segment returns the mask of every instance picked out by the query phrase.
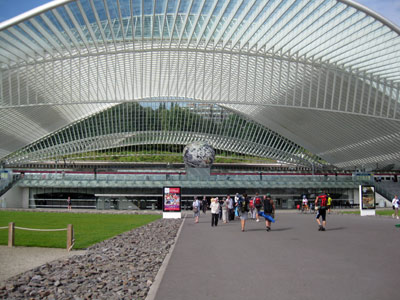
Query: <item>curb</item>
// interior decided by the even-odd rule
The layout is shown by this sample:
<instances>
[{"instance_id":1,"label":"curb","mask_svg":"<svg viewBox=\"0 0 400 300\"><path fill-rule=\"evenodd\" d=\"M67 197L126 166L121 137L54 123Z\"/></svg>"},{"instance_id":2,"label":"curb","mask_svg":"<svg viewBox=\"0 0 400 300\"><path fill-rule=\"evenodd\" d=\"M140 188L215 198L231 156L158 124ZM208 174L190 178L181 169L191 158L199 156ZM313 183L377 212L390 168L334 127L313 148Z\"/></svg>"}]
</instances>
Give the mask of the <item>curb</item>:
<instances>
[{"instance_id":1,"label":"curb","mask_svg":"<svg viewBox=\"0 0 400 300\"><path fill-rule=\"evenodd\" d=\"M163 277L176 244L181 232L184 223L187 216L187 214L185 214L185 215L175 238L175 241L170 250L166 256L157 274L153 283L150 288L145 300L154 300L156 296Z\"/></svg>"}]
</instances>

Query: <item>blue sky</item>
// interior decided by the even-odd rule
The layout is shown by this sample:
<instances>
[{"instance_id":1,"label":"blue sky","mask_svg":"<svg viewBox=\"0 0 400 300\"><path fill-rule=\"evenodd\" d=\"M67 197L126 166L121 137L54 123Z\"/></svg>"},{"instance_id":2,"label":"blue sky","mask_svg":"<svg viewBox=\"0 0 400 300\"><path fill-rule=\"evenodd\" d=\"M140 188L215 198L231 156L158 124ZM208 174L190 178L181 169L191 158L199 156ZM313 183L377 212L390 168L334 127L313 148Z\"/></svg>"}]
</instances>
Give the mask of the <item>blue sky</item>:
<instances>
[{"instance_id":1,"label":"blue sky","mask_svg":"<svg viewBox=\"0 0 400 300\"><path fill-rule=\"evenodd\" d=\"M0 22L4 21L27 11L50 1L48 0L0 0ZM358 0L356 1L364 5L377 12L391 21L400 27L400 0Z\"/></svg>"}]
</instances>

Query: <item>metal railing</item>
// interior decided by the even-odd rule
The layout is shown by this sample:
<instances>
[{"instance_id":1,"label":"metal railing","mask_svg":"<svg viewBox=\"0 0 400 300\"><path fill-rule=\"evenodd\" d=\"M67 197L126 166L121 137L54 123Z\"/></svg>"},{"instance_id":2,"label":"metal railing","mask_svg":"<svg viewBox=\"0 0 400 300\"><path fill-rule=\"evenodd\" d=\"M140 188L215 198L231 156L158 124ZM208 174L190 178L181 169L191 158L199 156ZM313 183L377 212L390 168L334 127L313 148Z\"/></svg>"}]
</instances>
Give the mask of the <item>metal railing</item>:
<instances>
[{"instance_id":1,"label":"metal railing","mask_svg":"<svg viewBox=\"0 0 400 300\"><path fill-rule=\"evenodd\" d=\"M91 182L89 181L106 182L131 181L191 181L195 180L200 181L268 181L291 182L310 182L333 183L363 183L371 181L362 177L350 176L340 176L308 175L283 175L245 174L234 174L212 175L208 177L201 177L195 178L189 177L184 174L133 174L85 174L67 173L63 174L59 173L29 173L25 175L24 180L38 181L39 180L72 181Z\"/></svg>"}]
</instances>

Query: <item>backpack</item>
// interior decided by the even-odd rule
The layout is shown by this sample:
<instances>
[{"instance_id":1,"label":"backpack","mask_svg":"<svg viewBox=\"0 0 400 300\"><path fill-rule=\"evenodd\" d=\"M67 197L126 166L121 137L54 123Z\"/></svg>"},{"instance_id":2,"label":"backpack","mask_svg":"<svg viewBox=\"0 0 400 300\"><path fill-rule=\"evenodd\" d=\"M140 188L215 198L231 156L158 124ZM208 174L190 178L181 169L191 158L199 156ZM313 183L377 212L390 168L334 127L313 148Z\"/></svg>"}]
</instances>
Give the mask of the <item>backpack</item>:
<instances>
[{"instance_id":1,"label":"backpack","mask_svg":"<svg viewBox=\"0 0 400 300\"><path fill-rule=\"evenodd\" d=\"M245 199L243 198L241 198L239 203L240 203L241 212L243 213L248 211L247 203Z\"/></svg>"},{"instance_id":2,"label":"backpack","mask_svg":"<svg viewBox=\"0 0 400 300\"><path fill-rule=\"evenodd\" d=\"M327 204L327 199L328 201L327 197L328 198L326 194L323 194L319 196L320 207L322 208L326 208Z\"/></svg>"},{"instance_id":3,"label":"backpack","mask_svg":"<svg viewBox=\"0 0 400 300\"><path fill-rule=\"evenodd\" d=\"M261 206L261 198L260 197L256 197L255 200L255 206Z\"/></svg>"}]
</instances>

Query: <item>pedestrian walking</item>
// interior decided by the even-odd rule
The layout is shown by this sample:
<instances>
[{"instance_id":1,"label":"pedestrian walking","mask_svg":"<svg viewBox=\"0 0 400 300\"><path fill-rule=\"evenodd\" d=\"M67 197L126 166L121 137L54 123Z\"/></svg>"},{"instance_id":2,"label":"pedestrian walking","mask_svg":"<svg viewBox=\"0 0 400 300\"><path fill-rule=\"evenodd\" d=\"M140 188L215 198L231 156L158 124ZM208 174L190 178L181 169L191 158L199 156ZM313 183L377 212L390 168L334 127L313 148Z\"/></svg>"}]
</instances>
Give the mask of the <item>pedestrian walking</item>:
<instances>
[{"instance_id":1,"label":"pedestrian walking","mask_svg":"<svg viewBox=\"0 0 400 300\"><path fill-rule=\"evenodd\" d=\"M256 209L254 205L254 198L251 198L249 201L250 216L252 220L253 218L253 221L256 217Z\"/></svg>"},{"instance_id":2,"label":"pedestrian walking","mask_svg":"<svg viewBox=\"0 0 400 300\"><path fill-rule=\"evenodd\" d=\"M217 226L218 224L219 213L220 205L218 199L218 197L214 198L212 198L211 201L210 207L212 216L211 221L211 226Z\"/></svg>"},{"instance_id":3,"label":"pedestrian walking","mask_svg":"<svg viewBox=\"0 0 400 300\"><path fill-rule=\"evenodd\" d=\"M205 215L206 213L208 204L207 201L206 196L203 196L202 201L202 210Z\"/></svg>"},{"instance_id":4,"label":"pedestrian walking","mask_svg":"<svg viewBox=\"0 0 400 300\"><path fill-rule=\"evenodd\" d=\"M259 222L259 213L262 207L262 202L261 198L257 192L256 195L254 197L253 202L257 212L256 213L256 222Z\"/></svg>"},{"instance_id":5,"label":"pedestrian walking","mask_svg":"<svg viewBox=\"0 0 400 300\"><path fill-rule=\"evenodd\" d=\"M302 207L301 209L302 213L305 212L309 211L308 210L308 200L306 195L303 195L302 203Z\"/></svg>"},{"instance_id":6,"label":"pedestrian walking","mask_svg":"<svg viewBox=\"0 0 400 300\"><path fill-rule=\"evenodd\" d=\"M271 216L273 219L275 216L275 207L274 202L269 193L267 193L264 197L263 202L264 214ZM267 219L265 219L266 225L266 231L271 231L271 221Z\"/></svg>"},{"instance_id":7,"label":"pedestrian walking","mask_svg":"<svg viewBox=\"0 0 400 300\"><path fill-rule=\"evenodd\" d=\"M197 197L195 197L193 203L193 209L194 217L195 221L193 222L198 223L199 223L200 209L200 204L201 206L200 202Z\"/></svg>"},{"instance_id":8,"label":"pedestrian walking","mask_svg":"<svg viewBox=\"0 0 400 300\"><path fill-rule=\"evenodd\" d=\"M222 216L223 212L222 211L222 206L224 201L221 197L221 199L217 198L220 200L218 200L220 205L219 208L219 220L222 220Z\"/></svg>"},{"instance_id":9,"label":"pedestrian walking","mask_svg":"<svg viewBox=\"0 0 400 300\"><path fill-rule=\"evenodd\" d=\"M395 195L392 201L392 206L394 210L394 213L392 214L392 218L396 218L395 217L399 220L398 209L399 211L400 201L397 195Z\"/></svg>"},{"instance_id":10,"label":"pedestrian walking","mask_svg":"<svg viewBox=\"0 0 400 300\"><path fill-rule=\"evenodd\" d=\"M67 208L68 210L72 210L72 201L70 196L68 196L67 201Z\"/></svg>"},{"instance_id":11,"label":"pedestrian walking","mask_svg":"<svg viewBox=\"0 0 400 300\"><path fill-rule=\"evenodd\" d=\"M240 211L241 229L243 233L245 230L245 223L248 217L249 207L249 199L247 195L248 194L243 194L243 196L240 196L238 202L238 210Z\"/></svg>"},{"instance_id":12,"label":"pedestrian walking","mask_svg":"<svg viewBox=\"0 0 400 300\"><path fill-rule=\"evenodd\" d=\"M325 192L320 191L318 196L316 198L315 202L315 206L317 210L316 220L319 226L319 231L325 231L326 227L326 212L328 196L327 195ZM322 225L320 219L320 218L322 218ZM318 206L318 210L317 208Z\"/></svg>"},{"instance_id":13,"label":"pedestrian walking","mask_svg":"<svg viewBox=\"0 0 400 300\"><path fill-rule=\"evenodd\" d=\"M234 200L229 196L231 195L227 195L228 211L228 220L230 221L234 220Z\"/></svg>"},{"instance_id":14,"label":"pedestrian walking","mask_svg":"<svg viewBox=\"0 0 400 300\"><path fill-rule=\"evenodd\" d=\"M326 195L328 196L327 203L327 209L329 215L331 213L332 199L329 194Z\"/></svg>"},{"instance_id":15,"label":"pedestrian walking","mask_svg":"<svg viewBox=\"0 0 400 300\"><path fill-rule=\"evenodd\" d=\"M222 203L222 219L223 223L227 223L228 221L228 202L226 198L224 196Z\"/></svg>"}]
</instances>

